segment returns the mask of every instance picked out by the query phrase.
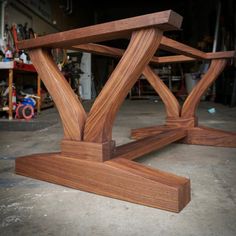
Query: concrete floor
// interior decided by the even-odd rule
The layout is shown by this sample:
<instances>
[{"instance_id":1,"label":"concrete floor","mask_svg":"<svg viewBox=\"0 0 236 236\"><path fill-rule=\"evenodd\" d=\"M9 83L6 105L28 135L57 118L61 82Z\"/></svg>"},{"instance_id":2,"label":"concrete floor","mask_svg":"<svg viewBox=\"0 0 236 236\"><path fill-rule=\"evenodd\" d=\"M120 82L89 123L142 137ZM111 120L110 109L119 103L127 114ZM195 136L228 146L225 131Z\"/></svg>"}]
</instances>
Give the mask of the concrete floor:
<instances>
[{"instance_id":1,"label":"concrete floor","mask_svg":"<svg viewBox=\"0 0 236 236\"><path fill-rule=\"evenodd\" d=\"M182 212L177 214L84 192L24 177L14 174L14 161L17 156L40 152L59 151L59 142L62 136L62 130L56 110L51 109L43 112L39 119L44 120L54 119L55 124L48 128L32 132L1 132L0 143L0 235L25 235L52 235L109 236L154 236L158 235L165 236L179 235L186 236L214 235L235 236L236 232L236 149L178 144L174 144L139 159L138 161L144 164L190 178L192 189L192 200ZM113 131L113 135L118 144L129 142L129 132L130 128L149 126L163 123L165 115L162 102L147 101L126 101L118 115ZM202 102L198 111L201 123L208 126L232 131L236 129L236 108L229 108L222 105L206 102ZM207 110L213 106L217 112L211 115Z\"/></svg>"}]
</instances>

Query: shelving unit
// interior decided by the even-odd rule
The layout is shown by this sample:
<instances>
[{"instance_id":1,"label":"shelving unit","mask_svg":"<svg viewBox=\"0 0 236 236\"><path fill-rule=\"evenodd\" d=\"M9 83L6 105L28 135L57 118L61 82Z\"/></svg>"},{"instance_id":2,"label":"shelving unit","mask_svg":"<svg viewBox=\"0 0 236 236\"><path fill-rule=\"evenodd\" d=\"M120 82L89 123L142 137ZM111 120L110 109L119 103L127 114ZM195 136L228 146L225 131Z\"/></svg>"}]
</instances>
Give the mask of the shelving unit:
<instances>
[{"instance_id":1,"label":"shelving unit","mask_svg":"<svg viewBox=\"0 0 236 236\"><path fill-rule=\"evenodd\" d=\"M8 115L8 119L11 120L13 119L13 105L12 96L13 90L12 91L14 76L15 73L33 73L37 75L37 96L40 97L41 97L41 81L39 76L38 76L36 71L33 65L32 64L28 64L22 63L15 61L10 61L8 62L0 62L0 70L8 70L8 79L9 95L8 93L9 98L8 109L7 107ZM38 113L40 112L41 108L41 104L40 99L38 99L37 104L37 109Z\"/></svg>"},{"instance_id":2,"label":"shelving unit","mask_svg":"<svg viewBox=\"0 0 236 236\"><path fill-rule=\"evenodd\" d=\"M129 96L130 99L148 99L153 97L157 97L158 95L156 92L143 75L137 80L137 81L133 87L130 91ZM180 88L181 76L176 76L172 75L171 69L166 67L164 67L160 69L154 69L155 72L160 78L168 87L173 93L176 93L177 92L175 84L178 83Z\"/></svg>"}]
</instances>

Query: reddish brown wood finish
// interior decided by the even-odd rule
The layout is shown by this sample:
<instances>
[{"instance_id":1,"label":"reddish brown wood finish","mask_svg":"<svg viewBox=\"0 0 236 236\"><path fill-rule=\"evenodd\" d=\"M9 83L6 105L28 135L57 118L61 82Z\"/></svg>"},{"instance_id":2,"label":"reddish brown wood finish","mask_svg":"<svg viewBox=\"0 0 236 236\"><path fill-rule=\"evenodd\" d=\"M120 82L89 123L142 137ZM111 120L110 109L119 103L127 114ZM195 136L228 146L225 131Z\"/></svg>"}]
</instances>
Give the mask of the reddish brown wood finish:
<instances>
[{"instance_id":1,"label":"reddish brown wood finish","mask_svg":"<svg viewBox=\"0 0 236 236\"><path fill-rule=\"evenodd\" d=\"M236 147L236 133L224 131L206 127L201 126L193 128L187 130L188 134L185 139L184 138L181 142L189 144L202 145L214 146L221 147Z\"/></svg>"},{"instance_id":2,"label":"reddish brown wood finish","mask_svg":"<svg viewBox=\"0 0 236 236\"><path fill-rule=\"evenodd\" d=\"M61 144L61 149L62 155L86 160L95 161L100 161L102 162L110 159L113 153L114 146L115 146L114 142L99 143L91 142L82 142L67 140L63 140Z\"/></svg>"},{"instance_id":3,"label":"reddish brown wood finish","mask_svg":"<svg viewBox=\"0 0 236 236\"><path fill-rule=\"evenodd\" d=\"M70 49L82 51L92 53L113 57L120 57L124 54L125 50L120 49L103 45L96 44L92 43L87 43L89 44L83 44L71 47ZM185 56L183 55L175 55L173 56L166 56L158 57L154 56L151 60L150 62L154 64L171 63L194 61L198 59L197 58ZM208 60L215 59L222 59L227 58L229 59L234 57L235 55L235 51L225 51L225 52L205 53L205 54L202 59ZM163 38L160 43L163 44ZM194 52L194 50L191 51ZM174 41L173 39L172 42ZM170 48L170 43L169 46Z\"/></svg>"},{"instance_id":4,"label":"reddish brown wood finish","mask_svg":"<svg viewBox=\"0 0 236 236\"><path fill-rule=\"evenodd\" d=\"M153 27L158 28L163 31L174 30L179 29L181 25L183 17L171 10L165 11L149 14L116 21L105 23L87 27L67 31L48 35L32 39L21 41L18 44L19 49L30 49L40 47L62 47L66 48L69 46L71 47L75 45L92 42L99 42L124 37L130 37L133 32L144 28Z\"/></svg>"},{"instance_id":5,"label":"reddish brown wood finish","mask_svg":"<svg viewBox=\"0 0 236 236\"><path fill-rule=\"evenodd\" d=\"M29 52L32 61L40 77L44 83L53 99L56 105L60 115L64 129L64 133L65 139L81 141L83 137L83 131L86 118L86 114L82 105L70 86L60 71L50 55L47 50L43 49L34 49Z\"/></svg>"},{"instance_id":6,"label":"reddish brown wood finish","mask_svg":"<svg viewBox=\"0 0 236 236\"><path fill-rule=\"evenodd\" d=\"M178 212L185 207L190 200L190 183L188 179L143 166L130 160L160 148L176 141L194 144L202 144L235 147L235 134L232 133L197 127L196 109L202 95L223 69L226 63L226 58L233 58L234 52L205 53L193 48L162 36L164 31L179 28L181 23L182 17L172 11L156 13L59 33L19 42L19 47L30 49L29 53L36 69L55 102L62 120L64 131L64 138L61 145L62 152L55 154L42 154L25 157L17 158L16 163L16 173L82 190L171 211ZM73 48L122 58L96 100L87 117L81 104L55 64L47 48L60 47ZM167 118L165 126L150 127L133 130L132 137L140 140L115 148L115 143L111 139L112 125L119 108L129 91L142 72L163 100L166 107ZM209 70L205 76L194 89L182 108L173 95L160 79L147 64L152 63L161 63L196 60L197 59L214 59ZM90 43L132 36L126 51ZM159 45L169 51L181 54L172 56L158 58L153 56ZM83 43L89 43L85 45L77 45Z\"/></svg>"},{"instance_id":7,"label":"reddish brown wood finish","mask_svg":"<svg viewBox=\"0 0 236 236\"><path fill-rule=\"evenodd\" d=\"M136 140L141 139L147 137L156 135L157 136L165 132L178 130L180 129L176 127L172 127L165 125L160 125L158 126L146 127L142 128L132 129L131 132L131 138ZM181 127L180 130L181 130L185 129Z\"/></svg>"},{"instance_id":8,"label":"reddish brown wood finish","mask_svg":"<svg viewBox=\"0 0 236 236\"><path fill-rule=\"evenodd\" d=\"M164 103L165 104L167 117L179 117L180 113L180 106L176 98L173 94L168 88L165 84L159 77L159 76L155 74L149 66L146 66L146 67L143 72L144 75L149 82L155 90L159 95Z\"/></svg>"},{"instance_id":9,"label":"reddish brown wood finish","mask_svg":"<svg viewBox=\"0 0 236 236\"><path fill-rule=\"evenodd\" d=\"M186 137L187 133L184 129L176 129L174 130L169 130L158 135L149 136L147 137L134 142L129 143L118 147L115 149L114 156L112 157L118 158L116 157L132 160L149 153L155 150L157 150L185 137Z\"/></svg>"},{"instance_id":10,"label":"reddish brown wood finish","mask_svg":"<svg viewBox=\"0 0 236 236\"><path fill-rule=\"evenodd\" d=\"M96 193L102 195L145 205L175 212L179 212L190 200L190 183L189 179L181 177L161 171L152 169L130 161L128 160L118 158L108 161L102 163L98 162L82 160L78 158L69 158L59 154L40 154L16 159L16 173L19 174L54 183L85 191Z\"/></svg>"},{"instance_id":11,"label":"reddish brown wood finish","mask_svg":"<svg viewBox=\"0 0 236 236\"><path fill-rule=\"evenodd\" d=\"M160 42L162 36L162 32L156 29L146 29L133 33L129 46L101 92L94 103L88 116L85 127L84 136L84 140L90 142L98 142L103 143L111 140L112 136L112 126L117 112L120 106L123 102L128 93L141 74L144 68L149 62L156 50ZM141 49L140 50L140 45L143 45Z\"/></svg>"}]
</instances>

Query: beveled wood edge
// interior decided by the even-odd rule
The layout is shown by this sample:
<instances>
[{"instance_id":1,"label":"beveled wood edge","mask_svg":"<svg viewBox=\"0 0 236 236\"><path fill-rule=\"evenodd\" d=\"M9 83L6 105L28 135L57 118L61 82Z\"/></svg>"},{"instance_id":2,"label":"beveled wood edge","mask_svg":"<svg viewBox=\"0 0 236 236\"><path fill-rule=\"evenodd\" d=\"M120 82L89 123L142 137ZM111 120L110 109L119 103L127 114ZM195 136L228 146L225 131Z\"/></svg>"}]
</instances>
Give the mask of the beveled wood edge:
<instances>
[{"instance_id":1,"label":"beveled wood edge","mask_svg":"<svg viewBox=\"0 0 236 236\"><path fill-rule=\"evenodd\" d=\"M236 132L232 132L203 126L197 126L199 127L188 128L187 131L187 135L185 138L178 142L186 144L201 145L206 146L227 147L232 148L236 148Z\"/></svg>"},{"instance_id":2,"label":"beveled wood edge","mask_svg":"<svg viewBox=\"0 0 236 236\"><path fill-rule=\"evenodd\" d=\"M156 151L172 143L182 139L186 137L187 133L185 129L184 128L180 128L174 130L172 129L164 131L158 134L152 134L148 136L138 139L135 141L124 144L119 146L115 148L114 153L112 157L113 159L122 158L126 159L133 160L140 157L145 155L154 151Z\"/></svg>"},{"instance_id":3,"label":"beveled wood edge","mask_svg":"<svg viewBox=\"0 0 236 236\"><path fill-rule=\"evenodd\" d=\"M190 179L146 166L142 164L121 158L113 159L102 163L78 159L64 156L60 153L44 153L40 154L34 154L16 158L15 173L17 174L69 187L76 189L131 202L174 212L179 212L191 201L190 186Z\"/></svg>"},{"instance_id":4,"label":"beveled wood edge","mask_svg":"<svg viewBox=\"0 0 236 236\"><path fill-rule=\"evenodd\" d=\"M175 127L164 125L155 125L157 126L153 126L143 127L139 128L131 129L130 138L136 140L144 138L155 135L158 135L169 131L173 131L175 130L177 131L181 129L181 130L185 129L186 131L186 127Z\"/></svg>"},{"instance_id":5,"label":"beveled wood edge","mask_svg":"<svg viewBox=\"0 0 236 236\"><path fill-rule=\"evenodd\" d=\"M137 30L142 28L155 27L163 31L171 30L175 30L179 29L182 23L182 16L175 12L171 10L166 10L168 11L163 11L144 15L133 17L115 21L94 25L62 32L52 34L32 39L24 40L18 42L18 49L28 49L38 47L61 47L70 45L70 46L79 44L84 43L95 42L99 42L114 39L121 37L129 37L133 31Z\"/></svg>"}]
</instances>

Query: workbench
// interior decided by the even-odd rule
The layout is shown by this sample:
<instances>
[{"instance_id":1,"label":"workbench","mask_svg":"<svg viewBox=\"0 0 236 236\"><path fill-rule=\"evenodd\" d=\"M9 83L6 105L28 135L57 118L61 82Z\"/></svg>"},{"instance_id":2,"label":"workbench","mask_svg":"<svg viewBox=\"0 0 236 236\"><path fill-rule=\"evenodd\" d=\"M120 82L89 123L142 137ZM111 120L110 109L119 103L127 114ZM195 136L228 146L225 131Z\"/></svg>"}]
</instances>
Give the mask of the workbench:
<instances>
[{"instance_id":1,"label":"workbench","mask_svg":"<svg viewBox=\"0 0 236 236\"><path fill-rule=\"evenodd\" d=\"M190 179L141 165L132 160L177 141L192 144L232 147L236 146L235 133L222 131L199 126L195 113L201 97L225 67L228 59L234 58L234 51L211 53L206 53L193 48L164 36L165 31L181 29L182 16L170 10L159 12L82 28L67 31L44 36L19 42L19 48L28 50L31 59L39 75L52 97L59 112L63 124L64 136L61 145L61 151L57 153L34 154L16 159L16 173L38 179L86 191L145 205L175 212L181 211L190 202ZM63 48L83 51L121 58L118 64L95 101L88 115L82 105L52 59L49 48ZM132 130L131 135L136 141L119 146L112 139L112 128L117 112L130 90L142 73L144 75L162 99L166 108L166 123L163 125ZM182 106L161 79L150 68L149 63L170 63L190 61L196 60L210 60L211 64L208 71L189 95ZM126 50L108 47L96 43L119 38L131 39ZM175 53L171 56L155 57L154 55L158 48Z\"/></svg>"}]
</instances>

